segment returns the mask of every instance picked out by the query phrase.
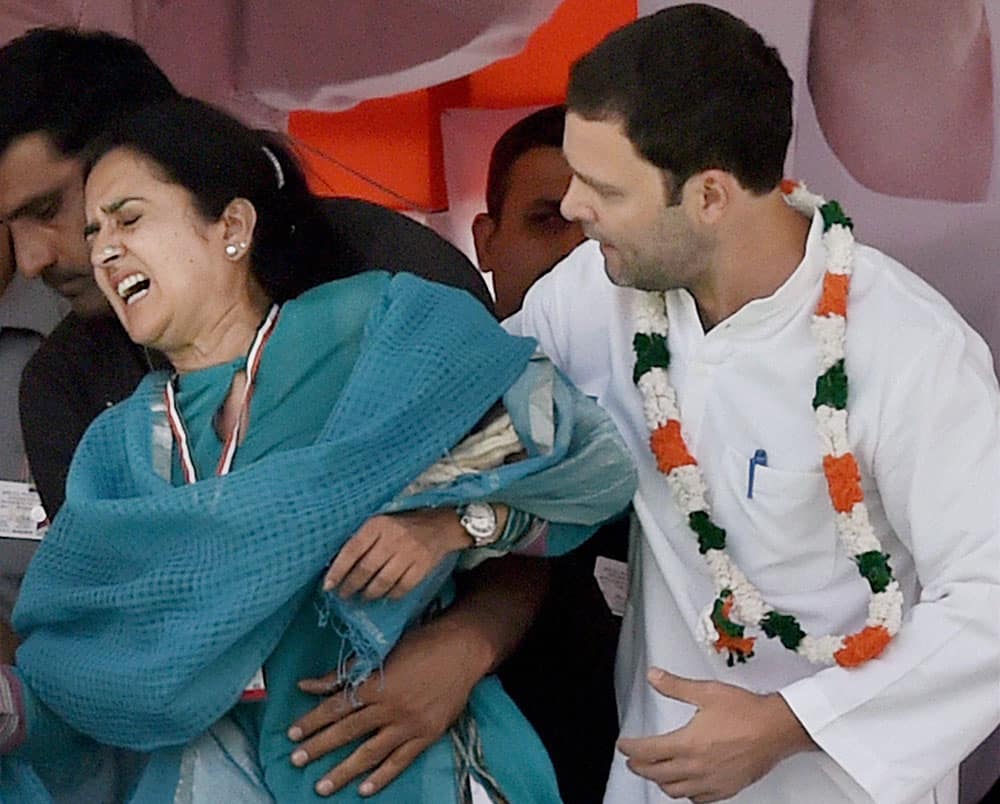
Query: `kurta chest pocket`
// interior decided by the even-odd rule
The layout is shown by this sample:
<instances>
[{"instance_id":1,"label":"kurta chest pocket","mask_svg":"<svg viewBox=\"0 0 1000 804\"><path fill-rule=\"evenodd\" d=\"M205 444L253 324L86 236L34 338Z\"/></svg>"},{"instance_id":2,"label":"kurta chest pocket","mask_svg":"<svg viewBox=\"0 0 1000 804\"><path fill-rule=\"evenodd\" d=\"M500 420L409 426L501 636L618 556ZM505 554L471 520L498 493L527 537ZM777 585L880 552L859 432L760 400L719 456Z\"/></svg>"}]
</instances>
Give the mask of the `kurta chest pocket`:
<instances>
[{"instance_id":1,"label":"kurta chest pocket","mask_svg":"<svg viewBox=\"0 0 1000 804\"><path fill-rule=\"evenodd\" d=\"M743 571L765 596L817 590L826 586L833 576L837 562L838 542L834 525L835 515L828 495L826 479L821 471L807 472L786 471L756 462L752 474L752 496L747 496L750 485L750 454L743 455L728 446L725 451L723 466L725 500L715 500L721 524L727 529L727 549Z\"/></svg>"}]
</instances>

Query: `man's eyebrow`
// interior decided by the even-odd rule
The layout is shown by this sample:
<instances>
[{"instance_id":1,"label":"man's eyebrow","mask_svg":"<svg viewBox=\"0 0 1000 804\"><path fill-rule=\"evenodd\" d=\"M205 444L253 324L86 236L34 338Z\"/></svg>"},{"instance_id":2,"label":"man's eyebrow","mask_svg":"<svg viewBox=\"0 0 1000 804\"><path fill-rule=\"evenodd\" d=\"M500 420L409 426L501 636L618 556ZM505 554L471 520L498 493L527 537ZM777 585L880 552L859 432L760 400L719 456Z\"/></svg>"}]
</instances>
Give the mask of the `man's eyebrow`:
<instances>
[{"instance_id":1,"label":"man's eyebrow","mask_svg":"<svg viewBox=\"0 0 1000 804\"><path fill-rule=\"evenodd\" d=\"M526 210L526 214L533 217L538 216L556 214L561 215L561 208L560 210L561 198L553 199L539 198L532 202Z\"/></svg>"},{"instance_id":2,"label":"man's eyebrow","mask_svg":"<svg viewBox=\"0 0 1000 804\"><path fill-rule=\"evenodd\" d=\"M62 195L62 189L60 188L33 197L23 203L6 216L0 216L0 223L6 223L27 217L38 217L46 207L55 202L60 202Z\"/></svg>"},{"instance_id":3,"label":"man's eyebrow","mask_svg":"<svg viewBox=\"0 0 1000 804\"><path fill-rule=\"evenodd\" d=\"M618 188L607 184L599 180L575 170L573 172L575 177L588 186L602 194L615 193L619 193L622 191Z\"/></svg>"},{"instance_id":4,"label":"man's eyebrow","mask_svg":"<svg viewBox=\"0 0 1000 804\"><path fill-rule=\"evenodd\" d=\"M536 198L531 204L529 208L533 211L548 211L552 209L558 209L561 202L561 197L556 198Z\"/></svg>"}]
</instances>

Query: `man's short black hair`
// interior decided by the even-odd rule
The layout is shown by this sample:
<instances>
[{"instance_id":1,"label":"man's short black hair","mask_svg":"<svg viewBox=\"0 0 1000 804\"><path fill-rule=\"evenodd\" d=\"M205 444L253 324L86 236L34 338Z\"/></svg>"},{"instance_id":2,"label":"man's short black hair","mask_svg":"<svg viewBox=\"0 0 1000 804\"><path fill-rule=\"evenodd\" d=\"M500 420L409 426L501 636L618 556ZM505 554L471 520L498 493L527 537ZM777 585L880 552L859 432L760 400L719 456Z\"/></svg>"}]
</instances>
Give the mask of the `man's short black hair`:
<instances>
[{"instance_id":1,"label":"man's short black hair","mask_svg":"<svg viewBox=\"0 0 1000 804\"><path fill-rule=\"evenodd\" d=\"M5 45L0 51L0 154L16 139L35 132L46 133L64 156L75 156L116 117L132 109L177 95L170 81L137 43L106 32L86 32L68 28L36 28Z\"/></svg>"},{"instance_id":2,"label":"man's short black hair","mask_svg":"<svg viewBox=\"0 0 1000 804\"><path fill-rule=\"evenodd\" d=\"M592 51L577 61L571 71L567 102L568 110L586 119L621 121L630 141L647 161L671 173L676 187L703 169L721 169L733 174L745 188L756 193L767 193L779 184L792 128L792 82L775 49L766 44L760 34L741 20L720 9L700 4L674 6L640 19L610 34Z\"/></svg>"},{"instance_id":3,"label":"man's short black hair","mask_svg":"<svg viewBox=\"0 0 1000 804\"><path fill-rule=\"evenodd\" d=\"M562 148L565 116L565 106L557 105L541 109L520 120L506 130L493 147L489 166L486 189L487 212L495 221L499 219L509 187L509 176L514 163L527 151L541 147Z\"/></svg>"}]
</instances>

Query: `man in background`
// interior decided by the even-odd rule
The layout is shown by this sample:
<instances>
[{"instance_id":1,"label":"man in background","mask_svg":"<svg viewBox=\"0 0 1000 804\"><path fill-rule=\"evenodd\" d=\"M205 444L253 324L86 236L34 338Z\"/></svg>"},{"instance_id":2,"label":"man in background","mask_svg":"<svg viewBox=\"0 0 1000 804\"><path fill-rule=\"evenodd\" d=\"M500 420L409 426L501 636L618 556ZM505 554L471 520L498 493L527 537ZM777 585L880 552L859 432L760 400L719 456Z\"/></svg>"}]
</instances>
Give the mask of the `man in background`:
<instances>
[{"instance_id":1,"label":"man in background","mask_svg":"<svg viewBox=\"0 0 1000 804\"><path fill-rule=\"evenodd\" d=\"M65 312L56 295L42 284L28 281L16 273L9 235L5 227L0 226L0 661L12 661L14 644L9 628L11 615L24 572L44 529L45 519L38 496L32 483L23 445L17 403L17 391L22 369L42 341L51 331Z\"/></svg>"},{"instance_id":2,"label":"man in background","mask_svg":"<svg viewBox=\"0 0 1000 804\"><path fill-rule=\"evenodd\" d=\"M520 309L524 294L533 283L585 239L580 224L566 220L560 212L559 205L571 178L571 172L561 150L565 112L563 106L550 106L534 112L507 129L492 148L486 187L486 211L475 216L472 229L477 259L481 271L492 275L498 317L503 319Z\"/></svg>"},{"instance_id":3,"label":"man in background","mask_svg":"<svg viewBox=\"0 0 1000 804\"><path fill-rule=\"evenodd\" d=\"M540 734L555 767L562 797L569 804L597 804L601 801L618 730L613 683L614 660L625 593L628 523L627 517L608 524L571 554L552 560L550 586L539 615L518 652L499 669L501 681ZM553 105L530 114L504 131L492 150L486 186L487 211L476 216L471 227L481 271L492 274L498 315L505 318L519 310L528 288L585 239L581 225L563 218L559 206L572 174L561 149L566 109ZM559 667L573 668L568 674L555 671Z\"/></svg>"}]
</instances>

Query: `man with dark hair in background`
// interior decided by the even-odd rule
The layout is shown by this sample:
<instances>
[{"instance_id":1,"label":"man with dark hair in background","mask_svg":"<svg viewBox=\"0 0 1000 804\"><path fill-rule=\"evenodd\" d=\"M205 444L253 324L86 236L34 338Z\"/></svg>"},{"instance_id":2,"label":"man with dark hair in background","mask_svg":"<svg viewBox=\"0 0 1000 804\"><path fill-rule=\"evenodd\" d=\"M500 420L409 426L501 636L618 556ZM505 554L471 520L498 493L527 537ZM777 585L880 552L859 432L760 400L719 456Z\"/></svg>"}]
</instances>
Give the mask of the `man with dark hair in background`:
<instances>
[{"instance_id":1,"label":"man with dark hair in background","mask_svg":"<svg viewBox=\"0 0 1000 804\"><path fill-rule=\"evenodd\" d=\"M520 309L524 295L532 284L585 239L579 223L566 220L561 214L559 205L569 183L571 172L562 153L562 143L565 113L564 106L550 106L537 111L520 120L503 133L492 149L486 185L486 211L475 216L472 227L477 259L481 271L492 275L498 317L505 318Z\"/></svg>"},{"instance_id":2,"label":"man with dark hair in background","mask_svg":"<svg viewBox=\"0 0 1000 804\"><path fill-rule=\"evenodd\" d=\"M10 663L13 659L14 640L10 627L11 615L25 569L34 552L45 525L38 496L32 485L22 439L17 399L18 382L24 365L65 312L54 293L40 283L31 282L16 274L8 234L0 226L0 661Z\"/></svg>"},{"instance_id":3,"label":"man with dark hair in background","mask_svg":"<svg viewBox=\"0 0 1000 804\"><path fill-rule=\"evenodd\" d=\"M561 794L568 804L597 804L602 798L618 730L613 685L613 669L625 591L628 521L627 516L603 526L592 538L570 553L551 561L551 579L544 605L520 649L499 670L501 681L540 734L556 769ZM492 150L486 186L487 212L476 215L472 227L480 270L492 275L498 314L503 318L519 310L528 288L585 239L580 224L563 218L559 207L572 173L562 153L565 107L551 105L516 122L501 135ZM574 668L569 674L554 672L561 665Z\"/></svg>"}]
</instances>

